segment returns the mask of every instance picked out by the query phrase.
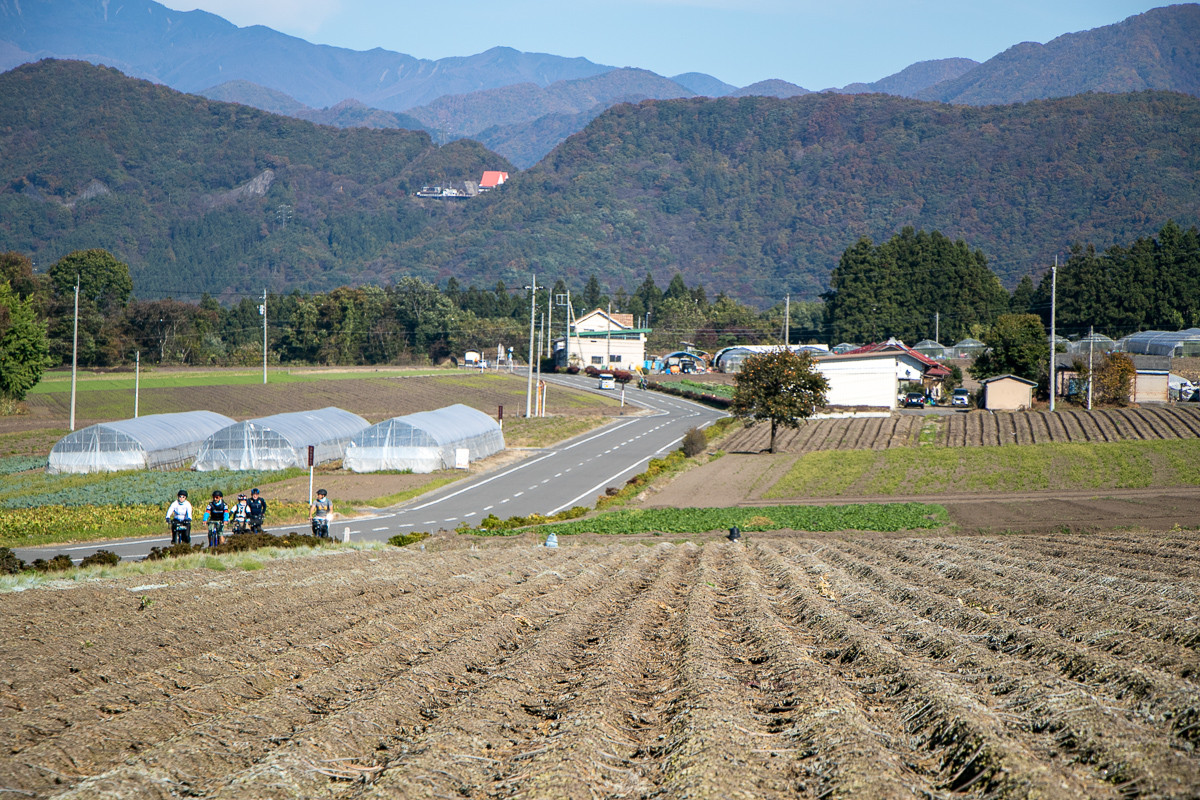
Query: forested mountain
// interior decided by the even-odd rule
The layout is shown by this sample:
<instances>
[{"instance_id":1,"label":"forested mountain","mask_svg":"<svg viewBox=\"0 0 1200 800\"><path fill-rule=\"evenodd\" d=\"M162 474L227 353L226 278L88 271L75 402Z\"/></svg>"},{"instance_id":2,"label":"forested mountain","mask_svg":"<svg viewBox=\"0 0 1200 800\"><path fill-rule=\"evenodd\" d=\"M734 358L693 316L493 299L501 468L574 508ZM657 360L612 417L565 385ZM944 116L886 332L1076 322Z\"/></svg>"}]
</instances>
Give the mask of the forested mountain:
<instances>
[{"instance_id":1,"label":"forested mountain","mask_svg":"<svg viewBox=\"0 0 1200 800\"><path fill-rule=\"evenodd\" d=\"M764 306L786 293L813 298L823 292L841 253L863 235L882 242L906 226L935 230L983 251L1006 286L1014 286L1022 275L1040 272L1076 239L1106 246L1149 234L1171 217L1186 227L1197 223L1200 192L1200 99L1166 92L1122 95L1090 95L1010 106L948 106L886 96L812 94L784 100L760 97L659 101L610 108L533 168L513 177L502 194L400 247L401 260L426 274L497 275L510 283L519 279L517 253L554 275L594 269L608 285L627 285L648 271L659 277L681 270L687 279Z\"/></svg>"},{"instance_id":2,"label":"forested mountain","mask_svg":"<svg viewBox=\"0 0 1200 800\"><path fill-rule=\"evenodd\" d=\"M1154 9L1109 26L1063 35L1044 45L1030 42L1018 44L958 77L917 92L912 96L922 99L978 105L1019 102L1091 92L1125 92L1159 89L1200 95L1200 6L1195 3Z\"/></svg>"},{"instance_id":3,"label":"forested mountain","mask_svg":"<svg viewBox=\"0 0 1200 800\"><path fill-rule=\"evenodd\" d=\"M427 130L418 119L409 115L370 107L356 100L346 100L324 109L311 109L288 95L245 81L237 80L224 83L196 93L213 100L239 103L270 112L294 117L319 124L341 127L399 128L411 130Z\"/></svg>"},{"instance_id":4,"label":"forested mountain","mask_svg":"<svg viewBox=\"0 0 1200 800\"><path fill-rule=\"evenodd\" d=\"M147 297L268 288L275 290L329 287L351 282L383 281L400 268L384 258L389 248L415 235L436 215L410 195L424 184L478 179L485 169L515 170L507 161L468 139L435 148L427 133L402 130L337 129L189 95L81 62L43 61L0 76L0 249L31 253L44 266L75 249L105 248L129 263L138 295Z\"/></svg>"},{"instance_id":5,"label":"forested mountain","mask_svg":"<svg viewBox=\"0 0 1200 800\"><path fill-rule=\"evenodd\" d=\"M0 38L35 56L98 61L136 76L192 93L236 78L286 93L311 108L325 108L351 98L384 110L403 111L446 95L529 82L541 85L599 74L613 68L582 59L518 51L500 46L476 55L429 60L377 48L365 52L318 45L260 26L238 27L218 16L202 11L176 11L150 0L0 0Z\"/></svg>"},{"instance_id":6,"label":"forested mountain","mask_svg":"<svg viewBox=\"0 0 1200 800\"><path fill-rule=\"evenodd\" d=\"M609 287L634 285L649 272L663 281L672 274L765 307L786 293L816 299L843 251L863 236L882 242L906 226L937 231L979 250L1007 286L1045 266L1076 239L1103 247L1151 234L1172 217L1184 228L1198 223L1200 99L1172 93L1100 94L998 107L948 106L880 95L662 100L610 108L531 170L515 174L500 191L457 203L416 200L410 192L424 184L477 178L484 169L516 170L500 157L467 140L437 149L423 132L331 129L176 92L81 63L43 62L0 75L0 249L33 253L41 265L79 248L104 247L131 265L139 297L169 295L183 285L218 293L228 287L321 288L417 275L440 283L456 275L464 285L522 284L531 270L578 286L593 272Z\"/></svg>"}]
</instances>

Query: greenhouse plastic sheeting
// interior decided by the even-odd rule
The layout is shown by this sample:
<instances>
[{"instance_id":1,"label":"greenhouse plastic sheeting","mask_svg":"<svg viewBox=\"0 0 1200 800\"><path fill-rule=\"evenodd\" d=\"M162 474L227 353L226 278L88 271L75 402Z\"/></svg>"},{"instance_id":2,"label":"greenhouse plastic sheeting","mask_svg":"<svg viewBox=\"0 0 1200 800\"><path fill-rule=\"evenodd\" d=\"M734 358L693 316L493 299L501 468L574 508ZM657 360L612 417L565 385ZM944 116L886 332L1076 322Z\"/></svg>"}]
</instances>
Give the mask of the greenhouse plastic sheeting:
<instances>
[{"instance_id":1,"label":"greenhouse plastic sheeting","mask_svg":"<svg viewBox=\"0 0 1200 800\"><path fill-rule=\"evenodd\" d=\"M307 447L314 446L314 464L320 464L342 458L351 437L368 427L369 423L358 415L332 406L314 411L286 413L235 423L209 436L201 446L194 466L197 471L225 470L274 470L307 466Z\"/></svg>"},{"instance_id":2,"label":"greenhouse plastic sheeting","mask_svg":"<svg viewBox=\"0 0 1200 800\"><path fill-rule=\"evenodd\" d=\"M345 468L357 472L371 472L383 470L410 470L416 473L426 473L455 466L455 450L462 448L467 449L469 460L473 461L503 450L505 446L500 426L486 414L461 403L438 410L418 413L385 420L358 433L347 447L343 463Z\"/></svg>"},{"instance_id":3,"label":"greenhouse plastic sheeting","mask_svg":"<svg viewBox=\"0 0 1200 800\"><path fill-rule=\"evenodd\" d=\"M231 418L208 410L150 415L124 420L93 425L64 436L50 451L47 473L87 473L152 468L172 469L189 465L196 456L203 442L208 436L235 422Z\"/></svg>"},{"instance_id":4,"label":"greenhouse plastic sheeting","mask_svg":"<svg viewBox=\"0 0 1200 800\"><path fill-rule=\"evenodd\" d=\"M1161 331L1155 330L1133 333L1122 340L1124 350L1129 353L1181 357L1190 357L1200 355L1200 328L1192 328L1181 331Z\"/></svg>"}]
</instances>

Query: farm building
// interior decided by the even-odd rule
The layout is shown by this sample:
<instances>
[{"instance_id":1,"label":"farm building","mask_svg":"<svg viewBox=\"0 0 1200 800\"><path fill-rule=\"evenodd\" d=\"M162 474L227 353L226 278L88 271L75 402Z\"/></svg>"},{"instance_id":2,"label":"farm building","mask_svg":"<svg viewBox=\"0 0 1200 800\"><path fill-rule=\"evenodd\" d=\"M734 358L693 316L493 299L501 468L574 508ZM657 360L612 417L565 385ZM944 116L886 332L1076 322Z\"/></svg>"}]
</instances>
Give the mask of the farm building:
<instances>
[{"instance_id":1,"label":"farm building","mask_svg":"<svg viewBox=\"0 0 1200 800\"><path fill-rule=\"evenodd\" d=\"M913 350L930 358L938 359L946 357L947 348L934 340L928 339L920 341L912 347Z\"/></svg>"},{"instance_id":2,"label":"farm building","mask_svg":"<svg viewBox=\"0 0 1200 800\"><path fill-rule=\"evenodd\" d=\"M992 377L981 381L984 391L984 407L990 410L1016 410L1027 409L1032 406L1033 392L1037 385L1034 381L1009 374Z\"/></svg>"},{"instance_id":3,"label":"farm building","mask_svg":"<svg viewBox=\"0 0 1200 800\"><path fill-rule=\"evenodd\" d=\"M1066 349L1068 353L1086 355L1090 352L1096 355L1102 355L1112 351L1118 349L1116 342L1112 338L1100 333L1092 333L1068 344Z\"/></svg>"},{"instance_id":4,"label":"farm building","mask_svg":"<svg viewBox=\"0 0 1200 800\"><path fill-rule=\"evenodd\" d=\"M47 473L84 473L153 468L170 469L185 466L195 458L203 441L211 434L233 423L234 419L209 411L188 412L148 415L135 418L93 425L71 433L59 440L50 451Z\"/></svg>"},{"instance_id":5,"label":"farm building","mask_svg":"<svg viewBox=\"0 0 1200 800\"><path fill-rule=\"evenodd\" d=\"M314 463L319 464L343 458L348 441L370 424L359 415L334 407L328 407L313 411L286 413L234 423L210 435L201 445L194 469L205 471L224 469L235 470L273 470L307 466L307 447L314 446Z\"/></svg>"},{"instance_id":6,"label":"farm building","mask_svg":"<svg viewBox=\"0 0 1200 800\"><path fill-rule=\"evenodd\" d=\"M975 358L985 349L986 345L980 340L968 337L961 340L948 348L947 357L960 358Z\"/></svg>"},{"instance_id":7,"label":"farm building","mask_svg":"<svg viewBox=\"0 0 1200 800\"><path fill-rule=\"evenodd\" d=\"M816 368L829 382L825 400L829 406L863 406L894 409L897 403L898 371L904 368L900 360L906 356L896 351L879 351L829 355L818 359L815 364ZM919 381L920 371L916 375Z\"/></svg>"},{"instance_id":8,"label":"farm building","mask_svg":"<svg viewBox=\"0 0 1200 800\"><path fill-rule=\"evenodd\" d=\"M348 443L343 463L345 468L355 472L371 472L383 470L410 470L416 473L427 473L435 470L453 468L456 464L456 450L465 449L471 462L503 450L505 446L502 431L498 423L485 413L461 404L456 404L445 408L397 417L375 424L357 433Z\"/></svg>"}]
</instances>

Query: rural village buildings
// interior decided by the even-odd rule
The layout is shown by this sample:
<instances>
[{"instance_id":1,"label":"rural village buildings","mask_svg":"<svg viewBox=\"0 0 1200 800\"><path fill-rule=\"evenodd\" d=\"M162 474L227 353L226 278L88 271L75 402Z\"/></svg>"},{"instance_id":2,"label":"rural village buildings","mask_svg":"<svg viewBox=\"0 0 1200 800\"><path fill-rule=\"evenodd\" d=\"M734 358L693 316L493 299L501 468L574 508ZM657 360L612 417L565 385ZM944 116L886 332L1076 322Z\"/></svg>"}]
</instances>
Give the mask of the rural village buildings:
<instances>
[{"instance_id":1,"label":"rural village buildings","mask_svg":"<svg viewBox=\"0 0 1200 800\"><path fill-rule=\"evenodd\" d=\"M632 314L609 313L602 309L598 308L577 318L570 328L568 337L556 339L554 346L555 364L564 367L574 364L582 368L594 366L600 369L620 369L629 370L641 367L645 360L646 336L651 329L635 328Z\"/></svg>"}]
</instances>

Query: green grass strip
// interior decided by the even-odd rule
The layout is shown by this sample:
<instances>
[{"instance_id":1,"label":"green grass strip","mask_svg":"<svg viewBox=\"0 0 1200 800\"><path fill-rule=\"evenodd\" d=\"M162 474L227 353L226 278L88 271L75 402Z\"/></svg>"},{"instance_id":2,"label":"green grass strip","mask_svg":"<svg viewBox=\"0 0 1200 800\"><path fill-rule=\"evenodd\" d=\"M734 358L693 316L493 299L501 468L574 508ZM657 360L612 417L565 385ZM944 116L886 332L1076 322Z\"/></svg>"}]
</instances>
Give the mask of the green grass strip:
<instances>
[{"instance_id":1,"label":"green grass strip","mask_svg":"<svg viewBox=\"0 0 1200 800\"><path fill-rule=\"evenodd\" d=\"M1057 443L979 447L939 447L897 448L881 451L822 451L803 455L764 495L771 499L806 497L915 496L964 492L1018 492L1064 490L1106 490L1197 485L1200 481L1200 439L1094 443Z\"/></svg>"},{"instance_id":2,"label":"green grass strip","mask_svg":"<svg viewBox=\"0 0 1200 800\"><path fill-rule=\"evenodd\" d=\"M790 530L820 532L855 530L886 532L938 528L949 524L948 514L942 506L916 503L864 504L840 506L801 506L787 505L753 508L706 508L624 509L603 513L590 518L546 527L559 535L587 533L622 535L655 532L673 534L701 533L728 529L736 525L743 531Z\"/></svg>"}]
</instances>

